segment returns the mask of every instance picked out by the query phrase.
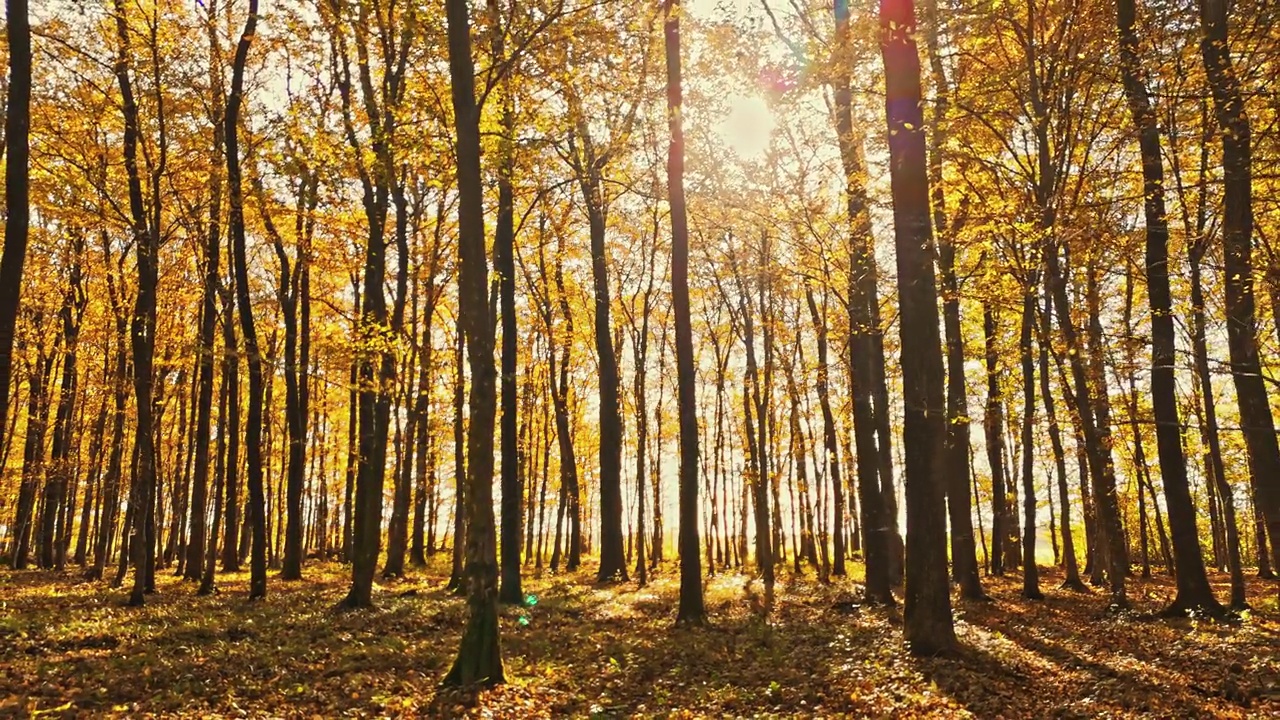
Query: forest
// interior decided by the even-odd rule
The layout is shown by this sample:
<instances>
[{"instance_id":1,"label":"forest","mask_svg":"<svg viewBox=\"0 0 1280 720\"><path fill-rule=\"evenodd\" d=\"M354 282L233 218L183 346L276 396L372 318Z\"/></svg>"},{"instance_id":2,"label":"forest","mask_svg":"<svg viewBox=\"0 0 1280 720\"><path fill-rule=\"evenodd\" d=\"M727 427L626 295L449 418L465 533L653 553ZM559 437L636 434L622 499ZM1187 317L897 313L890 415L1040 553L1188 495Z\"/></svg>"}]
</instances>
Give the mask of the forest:
<instances>
[{"instance_id":1,"label":"forest","mask_svg":"<svg viewBox=\"0 0 1280 720\"><path fill-rule=\"evenodd\" d=\"M43 0L6 0L3 254L0 258L0 717L1262 717L1280 713L1280 96L1280 5L1264 0Z\"/></svg>"}]
</instances>

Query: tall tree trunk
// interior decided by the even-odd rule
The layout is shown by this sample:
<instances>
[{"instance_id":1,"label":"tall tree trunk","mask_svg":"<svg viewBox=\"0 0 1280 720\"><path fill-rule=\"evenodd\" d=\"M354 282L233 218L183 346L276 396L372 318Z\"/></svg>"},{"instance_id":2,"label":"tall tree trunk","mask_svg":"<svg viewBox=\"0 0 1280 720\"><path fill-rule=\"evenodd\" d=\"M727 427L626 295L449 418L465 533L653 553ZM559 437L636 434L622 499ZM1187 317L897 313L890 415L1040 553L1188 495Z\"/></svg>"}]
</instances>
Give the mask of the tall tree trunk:
<instances>
[{"instance_id":1,"label":"tall tree trunk","mask_svg":"<svg viewBox=\"0 0 1280 720\"><path fill-rule=\"evenodd\" d=\"M1175 360L1176 335L1173 320L1167 249L1169 235L1164 196L1164 173L1159 131L1141 68L1138 33L1135 28L1135 0L1117 0L1117 15L1123 79L1131 116L1138 131L1143 170L1147 289L1151 315L1152 349L1152 396L1160 465L1174 548L1178 593L1166 613L1197 611L1221 612L1221 608L1208 583L1196 525L1196 514L1189 488L1176 395Z\"/></svg>"},{"instance_id":2,"label":"tall tree trunk","mask_svg":"<svg viewBox=\"0 0 1280 720\"><path fill-rule=\"evenodd\" d=\"M499 603L518 604L523 602L520 568L522 478L519 473L517 368L518 362L518 336L515 300L515 272L514 251L515 239L513 186L515 117L509 79L503 78L500 94L502 132L498 173L498 199L494 246L494 268L499 288L502 343L500 447L501 459L501 550ZM493 57L505 60L504 29L498 29L493 36ZM491 2L495 27L501 28L497 2ZM620 534L621 490L619 484L617 501L619 513L617 520ZM617 439L620 447L620 431Z\"/></svg>"},{"instance_id":3,"label":"tall tree trunk","mask_svg":"<svg viewBox=\"0 0 1280 720\"><path fill-rule=\"evenodd\" d=\"M962 217L952 226L947 215L942 177L945 150L948 134L948 114L952 93L939 45L940 19L936 0L925 0L923 7L927 28L925 35L935 99L929 129L929 176L933 225L937 240L937 261L943 289L943 308L947 363L947 418L946 459L951 470L945 488L950 526L953 575L965 598L982 599L986 597L979 576L972 520L972 503L969 488L970 421L968 411L968 396L964 369L965 357L958 281L956 276L954 237L963 221Z\"/></svg>"},{"instance_id":4,"label":"tall tree trunk","mask_svg":"<svg viewBox=\"0 0 1280 720\"><path fill-rule=\"evenodd\" d=\"M684 145L682 104L683 99L680 31L680 0L669 0L665 5L664 41L667 66L667 110L669 137L667 172L672 231L671 284L673 310L675 317L675 342L677 358L677 388L680 444L679 501L680 595L677 624L701 624L706 617L700 574L696 518L698 503L698 440L694 357L688 279L688 233L684 183Z\"/></svg>"},{"instance_id":5,"label":"tall tree trunk","mask_svg":"<svg viewBox=\"0 0 1280 720\"><path fill-rule=\"evenodd\" d=\"M46 354L44 346L40 345L37 350L37 359L31 368L28 393L27 426L20 484L12 554L12 568L18 570L28 568L36 519L38 482L44 470L44 443L48 422L47 388L53 369L54 357ZM33 323L39 324L42 317L37 310L32 317Z\"/></svg>"},{"instance_id":6,"label":"tall tree trunk","mask_svg":"<svg viewBox=\"0 0 1280 720\"><path fill-rule=\"evenodd\" d=\"M307 416L309 408L310 322L309 274L311 234L315 207L318 202L318 176L304 165L296 193L295 222L296 254L292 269L282 239L274 227L264 201L260 196L261 215L271 237L280 266L279 286L277 291L285 326L284 364L286 389L286 419L288 438L284 551L280 577L284 580L301 580L304 549L302 505L307 459Z\"/></svg>"},{"instance_id":7,"label":"tall tree trunk","mask_svg":"<svg viewBox=\"0 0 1280 720\"><path fill-rule=\"evenodd\" d=\"M904 442L907 513L904 620L904 635L910 651L916 655L932 655L951 650L956 642L951 612L946 552L944 491L946 418L943 369L935 279L919 53L915 42L916 20L913 0L880 0L880 40L885 69L886 107L897 264L904 396Z\"/></svg>"},{"instance_id":8,"label":"tall tree trunk","mask_svg":"<svg viewBox=\"0 0 1280 720\"><path fill-rule=\"evenodd\" d=\"M870 602L891 604L893 599L891 588L893 538L889 526L892 521L880 486L873 392L872 354L874 350L871 304L875 279L869 208L864 181L865 169L853 121L851 80L852 58L841 58L835 88L835 123L843 170L850 269L848 278L849 380L852 395L858 496L863 515L862 531L866 572L865 595ZM842 47L849 44L849 12L847 3L835 3L836 28Z\"/></svg>"},{"instance_id":9,"label":"tall tree trunk","mask_svg":"<svg viewBox=\"0 0 1280 720\"><path fill-rule=\"evenodd\" d=\"M104 445L108 415L107 409L108 396L104 393L96 415L89 453L91 469L86 480L85 498L83 503L74 558L74 562L82 567L86 565L91 538L97 537L91 531L91 526L97 516L95 510L101 506L103 461L102 454ZM110 353L104 353L104 370L103 377L104 385L109 385L111 378L110 364L106 359Z\"/></svg>"},{"instance_id":10,"label":"tall tree trunk","mask_svg":"<svg viewBox=\"0 0 1280 720\"><path fill-rule=\"evenodd\" d=\"M465 386L466 378L464 362L466 342L464 332L458 328L454 356L455 365L453 402L454 420L453 424L454 446L454 479L455 493L451 575L447 585L447 589L460 593L465 590L464 557L464 542L467 524L466 501L467 485L466 478L466 439L464 417L466 398Z\"/></svg>"},{"instance_id":11,"label":"tall tree trunk","mask_svg":"<svg viewBox=\"0 0 1280 720\"><path fill-rule=\"evenodd\" d=\"M1038 277L1032 272L1031 281L1024 291L1019 347L1023 384L1023 405L1021 437L1021 446L1024 525L1022 539L1023 579L1022 597L1033 600L1039 600L1045 598L1039 587L1038 565L1036 556L1037 512L1037 500L1034 485L1033 461L1035 454L1034 432L1036 420L1035 383L1035 357L1033 353L1033 329L1036 325L1037 294Z\"/></svg>"},{"instance_id":12,"label":"tall tree trunk","mask_svg":"<svg viewBox=\"0 0 1280 720\"><path fill-rule=\"evenodd\" d=\"M135 245L138 286L130 329L137 419L135 441L139 458L138 471L131 492L131 506L145 510L133 513L134 531L131 546L135 571L135 581L129 600L130 605L142 605L148 582L148 570L153 542L149 532L153 525L156 455L152 395L159 243L158 228L151 226L145 205L138 161L139 114L130 76L130 31L123 0L115 0L117 56L114 70L121 91L125 130L123 142L132 230ZM159 213L157 196L154 212Z\"/></svg>"},{"instance_id":13,"label":"tall tree trunk","mask_svg":"<svg viewBox=\"0 0 1280 720\"><path fill-rule=\"evenodd\" d=\"M354 537L355 485L359 464L358 434L359 430L359 368L360 362L357 356L350 364L348 376L348 398L347 409L348 415L346 467L344 477L342 556L344 563L354 563L355 541ZM353 317L357 318L354 322L353 333L359 333L359 319L361 312L361 299L360 284L354 274L352 279L353 303Z\"/></svg>"},{"instance_id":14,"label":"tall tree trunk","mask_svg":"<svg viewBox=\"0 0 1280 720\"><path fill-rule=\"evenodd\" d=\"M233 60L232 83L226 109L225 136L230 207L229 222L236 280L236 300L249 372L249 403L245 434L249 512L247 518L252 525L251 575L249 597L253 599L266 597L266 524L262 445L264 378L250 294L238 136L240 111L243 100L244 76L248 53L257 22L258 0L248 0L248 16Z\"/></svg>"},{"instance_id":15,"label":"tall tree trunk","mask_svg":"<svg viewBox=\"0 0 1280 720\"><path fill-rule=\"evenodd\" d=\"M1253 213L1251 128L1240 86L1230 54L1228 26L1228 3L1224 0L1199 0L1202 31L1201 50L1222 140L1223 183L1225 203L1222 218L1228 349L1252 478L1255 485L1255 502L1262 512L1272 544L1280 538L1280 446L1262 373L1258 351L1252 259Z\"/></svg>"},{"instance_id":16,"label":"tall tree trunk","mask_svg":"<svg viewBox=\"0 0 1280 720\"><path fill-rule=\"evenodd\" d=\"M457 137L457 172L459 196L459 328L465 333L471 374L467 469L467 529L466 550L469 617L455 662L445 680L446 685L464 686L502 684L504 680L499 641L497 601L498 580L492 495L493 463L493 436L496 402L494 355L494 328L487 299L488 286L480 150L479 109L476 105L467 3L462 0L446 0L446 11L452 97Z\"/></svg>"},{"instance_id":17,"label":"tall tree trunk","mask_svg":"<svg viewBox=\"0 0 1280 720\"><path fill-rule=\"evenodd\" d=\"M3 254L0 258L0 437L4 437L9 413L10 393L15 327L18 316L23 272L29 235L29 159L30 103L32 87L32 52L27 0L7 0L7 18L6 33L9 67L4 139L5 165L5 206L6 210Z\"/></svg>"},{"instance_id":18,"label":"tall tree trunk","mask_svg":"<svg viewBox=\"0 0 1280 720\"><path fill-rule=\"evenodd\" d=\"M1080 428L1093 489L1100 552L1107 561L1107 570L1112 606L1126 607L1125 580L1128 570L1128 557L1119 511L1114 475L1110 460L1110 432L1105 421L1100 423L1095 411L1106 404L1099 400L1095 403L1082 353L1084 348L1071 317L1066 281L1056 248L1051 246L1046 252L1047 284L1052 294L1061 332L1065 341L1074 388L1075 415Z\"/></svg>"},{"instance_id":19,"label":"tall tree trunk","mask_svg":"<svg viewBox=\"0 0 1280 720\"><path fill-rule=\"evenodd\" d=\"M221 378L219 384L219 430L216 448L215 465L212 481L214 486L212 521L208 528L209 539L200 563L201 573L197 595L207 595L215 592L216 582L215 573L218 561L219 533L223 513L225 481L228 468L228 416L231 406L232 394L236 377L228 371L232 366L232 351L224 347ZM232 324L228 312L223 317L224 326Z\"/></svg>"},{"instance_id":20,"label":"tall tree trunk","mask_svg":"<svg viewBox=\"0 0 1280 720\"><path fill-rule=\"evenodd\" d=\"M81 263L84 247L84 238L75 233L71 239L70 258L68 265L68 285L59 315L62 322L62 345L63 353L59 395L55 419L49 471L46 481L42 524L41 567L65 569L66 549L56 529L65 504L74 502L74 492L67 494L75 471L72 454L75 402L78 384L78 339L87 301L84 290Z\"/></svg>"},{"instance_id":21,"label":"tall tree trunk","mask_svg":"<svg viewBox=\"0 0 1280 720\"><path fill-rule=\"evenodd\" d=\"M1004 452L1004 409L997 342L997 317L990 305L984 305L985 360L987 380L987 396L984 420L985 444L991 473L992 491L992 531L989 573L993 575L1003 575L1005 570L1004 559L1005 544L1009 533L1008 528L1011 522L1003 460Z\"/></svg>"},{"instance_id":22,"label":"tall tree trunk","mask_svg":"<svg viewBox=\"0 0 1280 720\"><path fill-rule=\"evenodd\" d=\"M833 534L834 540L834 553L832 573L840 578L846 574L845 565L844 523L845 507L845 498L842 484L838 437L834 414L830 401L827 327L825 317L825 297L823 310L820 314L811 286L805 285L806 300L817 337L817 375L816 388L823 419L823 444L831 482L834 514Z\"/></svg>"},{"instance_id":23,"label":"tall tree trunk","mask_svg":"<svg viewBox=\"0 0 1280 720\"><path fill-rule=\"evenodd\" d=\"M622 429L619 372L611 335L610 295L605 240L606 231L602 182L597 176L594 162L581 184L588 213L591 248L594 306L595 312L594 333L599 375L599 400L600 526L600 565L596 579L601 582L628 579L623 547L621 473Z\"/></svg>"},{"instance_id":24,"label":"tall tree trunk","mask_svg":"<svg viewBox=\"0 0 1280 720\"><path fill-rule=\"evenodd\" d=\"M1061 541L1064 572L1063 588L1081 592L1086 589L1080 575L1073 531L1066 466L1066 459L1061 430L1057 418L1056 405L1051 391L1049 373L1050 369L1049 354L1050 335L1051 299L1046 290L1043 309L1038 313L1039 375L1041 398L1047 419L1050 439L1053 452L1059 500Z\"/></svg>"}]
</instances>

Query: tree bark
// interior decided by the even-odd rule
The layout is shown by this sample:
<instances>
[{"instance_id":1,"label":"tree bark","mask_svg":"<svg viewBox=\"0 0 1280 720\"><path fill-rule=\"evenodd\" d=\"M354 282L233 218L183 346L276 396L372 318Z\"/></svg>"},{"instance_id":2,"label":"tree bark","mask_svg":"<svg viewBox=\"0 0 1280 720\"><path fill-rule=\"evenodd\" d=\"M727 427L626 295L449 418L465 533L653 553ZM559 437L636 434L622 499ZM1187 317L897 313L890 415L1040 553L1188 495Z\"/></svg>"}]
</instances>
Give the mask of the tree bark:
<instances>
[{"instance_id":1,"label":"tree bark","mask_svg":"<svg viewBox=\"0 0 1280 720\"><path fill-rule=\"evenodd\" d=\"M1280 537L1280 446L1262 373L1258 350L1252 258L1253 212L1251 126L1230 53L1228 23L1228 3L1224 0L1199 0L1202 31L1201 52L1212 96L1217 123L1221 131L1224 198L1222 221L1228 348L1251 474L1255 487L1255 503L1261 508L1272 543Z\"/></svg>"},{"instance_id":2,"label":"tree bark","mask_svg":"<svg viewBox=\"0 0 1280 720\"><path fill-rule=\"evenodd\" d=\"M698 497L698 439L696 396L696 381L688 277L688 232L684 185L683 97L680 28L680 0L668 0L665 5L664 41L667 66L667 111L669 138L667 165L668 187L672 232L671 287L675 324L680 457L679 484L680 524L679 528L680 572L681 578L677 624L702 624L706 615L701 584L697 519Z\"/></svg>"},{"instance_id":3,"label":"tree bark","mask_svg":"<svg viewBox=\"0 0 1280 720\"><path fill-rule=\"evenodd\" d=\"M447 686L498 685L505 681L499 644L497 597L497 569L492 494L493 464L493 435L496 404L494 353L494 327L489 310L486 249L483 210L483 182L481 174L479 111L475 99L474 76L467 3L463 0L446 0L448 50L457 143L457 171L459 198L459 328L465 333L471 376L469 407L470 422L467 443L467 502L466 575L469 615L457 657L444 682Z\"/></svg>"},{"instance_id":4,"label":"tree bark","mask_svg":"<svg viewBox=\"0 0 1280 720\"><path fill-rule=\"evenodd\" d=\"M29 159L30 103L32 88L32 52L27 0L8 0L6 33L9 67L4 139L5 165L5 204L6 210L3 254L0 258L0 438L5 435L5 424L8 419L15 329L18 316L23 272L29 235Z\"/></svg>"},{"instance_id":5,"label":"tree bark","mask_svg":"<svg viewBox=\"0 0 1280 720\"><path fill-rule=\"evenodd\" d=\"M946 431L943 366L933 262L933 241L930 216L926 150L923 122L920 60L915 40L916 20L913 0L880 0L880 40L886 79L886 110L897 260L904 402L904 442L907 513L904 620L904 636L911 653L922 657L952 650L956 642L951 612L946 552L943 455Z\"/></svg>"}]
</instances>

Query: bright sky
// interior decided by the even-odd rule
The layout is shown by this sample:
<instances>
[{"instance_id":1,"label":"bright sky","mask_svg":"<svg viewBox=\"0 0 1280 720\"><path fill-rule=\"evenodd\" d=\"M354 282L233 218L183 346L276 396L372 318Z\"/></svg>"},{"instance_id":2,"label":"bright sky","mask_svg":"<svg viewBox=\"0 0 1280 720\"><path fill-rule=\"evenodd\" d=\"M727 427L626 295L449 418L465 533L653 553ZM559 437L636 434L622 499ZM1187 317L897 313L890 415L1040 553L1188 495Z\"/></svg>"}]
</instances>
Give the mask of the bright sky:
<instances>
[{"instance_id":1,"label":"bright sky","mask_svg":"<svg viewBox=\"0 0 1280 720\"><path fill-rule=\"evenodd\" d=\"M717 128L717 133L725 144L742 159L750 161L763 158L768 148L775 120L764 98L758 95L736 95L729 100L729 112L721 121Z\"/></svg>"}]
</instances>

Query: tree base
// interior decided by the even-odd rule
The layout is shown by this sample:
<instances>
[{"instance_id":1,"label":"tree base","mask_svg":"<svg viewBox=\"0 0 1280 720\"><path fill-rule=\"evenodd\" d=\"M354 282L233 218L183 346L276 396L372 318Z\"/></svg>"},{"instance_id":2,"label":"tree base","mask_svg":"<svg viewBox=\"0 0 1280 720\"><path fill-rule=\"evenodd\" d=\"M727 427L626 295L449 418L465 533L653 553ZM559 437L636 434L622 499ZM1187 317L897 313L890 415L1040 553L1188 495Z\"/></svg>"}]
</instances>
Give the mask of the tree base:
<instances>
[{"instance_id":1,"label":"tree base","mask_svg":"<svg viewBox=\"0 0 1280 720\"><path fill-rule=\"evenodd\" d=\"M691 614L683 614L678 616L675 622L675 627L683 629L698 628L706 628L710 627L710 623L705 613L699 614L689 613Z\"/></svg>"},{"instance_id":2,"label":"tree base","mask_svg":"<svg viewBox=\"0 0 1280 720\"><path fill-rule=\"evenodd\" d=\"M442 686L458 688L491 687L505 683L498 632L498 619L496 609L489 600L486 607L474 607L462 639L458 654L451 669L442 682Z\"/></svg>"},{"instance_id":3,"label":"tree base","mask_svg":"<svg viewBox=\"0 0 1280 720\"><path fill-rule=\"evenodd\" d=\"M344 598L335 605L334 609L339 612L357 610L371 610L377 608L370 597L364 597L357 593L356 589L353 587Z\"/></svg>"},{"instance_id":4,"label":"tree base","mask_svg":"<svg viewBox=\"0 0 1280 720\"><path fill-rule=\"evenodd\" d=\"M862 601L864 604L884 607L894 607L898 604L891 591L883 593L873 593L865 589L862 596Z\"/></svg>"},{"instance_id":5,"label":"tree base","mask_svg":"<svg viewBox=\"0 0 1280 720\"><path fill-rule=\"evenodd\" d=\"M1078 577L1064 579L1059 587L1060 589L1069 590L1074 592L1087 594L1091 592L1086 584Z\"/></svg>"},{"instance_id":6,"label":"tree base","mask_svg":"<svg viewBox=\"0 0 1280 720\"><path fill-rule=\"evenodd\" d=\"M958 649L958 643L953 633L948 637L907 640L906 643L908 651L912 656L922 658L949 657L955 655Z\"/></svg>"},{"instance_id":7,"label":"tree base","mask_svg":"<svg viewBox=\"0 0 1280 720\"><path fill-rule=\"evenodd\" d=\"M1175 598L1174 602L1157 613L1157 617L1163 619L1174 619L1183 618L1206 619L1223 622L1239 621L1239 616L1212 598L1201 598L1193 600L1184 600L1180 598Z\"/></svg>"}]
</instances>

